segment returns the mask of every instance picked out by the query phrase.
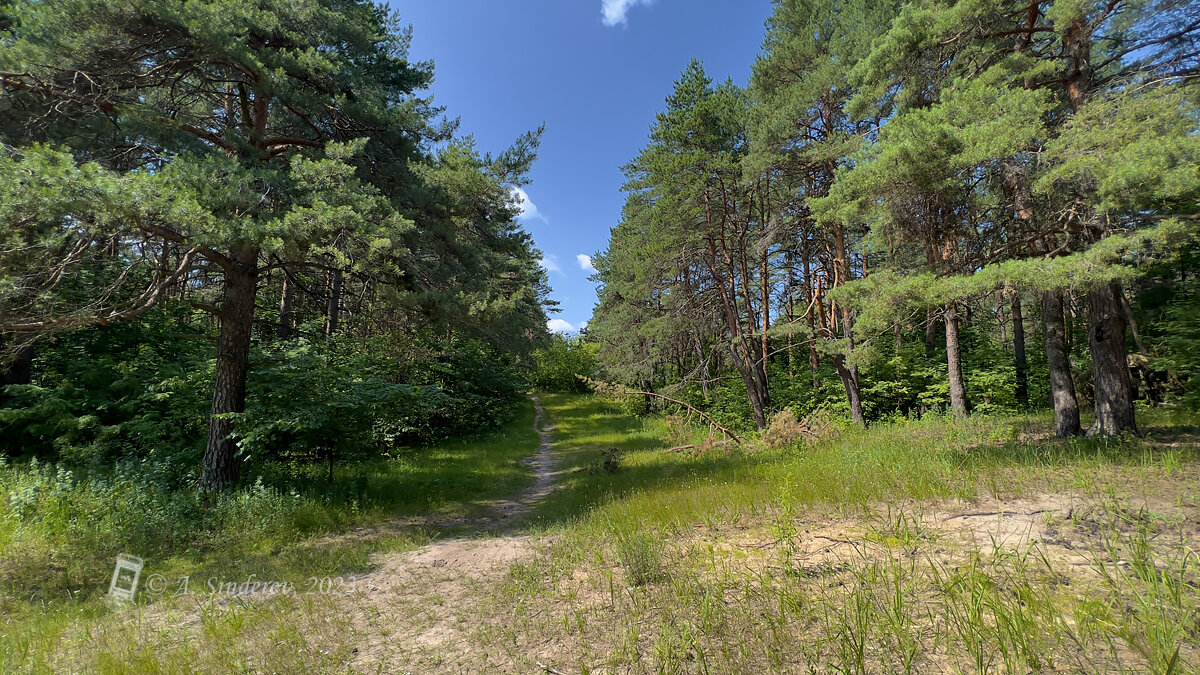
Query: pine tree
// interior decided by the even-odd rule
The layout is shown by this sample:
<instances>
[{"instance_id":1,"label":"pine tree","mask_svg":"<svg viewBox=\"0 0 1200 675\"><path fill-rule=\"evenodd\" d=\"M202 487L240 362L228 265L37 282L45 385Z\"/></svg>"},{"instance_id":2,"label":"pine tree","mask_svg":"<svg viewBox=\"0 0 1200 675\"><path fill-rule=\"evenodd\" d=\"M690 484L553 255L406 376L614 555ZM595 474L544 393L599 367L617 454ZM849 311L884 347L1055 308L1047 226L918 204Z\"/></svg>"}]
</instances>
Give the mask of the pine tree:
<instances>
[{"instance_id":1,"label":"pine tree","mask_svg":"<svg viewBox=\"0 0 1200 675\"><path fill-rule=\"evenodd\" d=\"M116 275L134 302L125 307L21 301L29 316L0 327L24 333L120 320L172 292L211 312L219 323L212 412L201 482L211 488L227 488L238 476L234 418L245 409L247 372L260 291L275 276L297 285L314 271L331 282L319 294L328 334L342 330L352 296L377 298L422 323L470 317L464 329L487 333L498 342L530 342L544 331L545 282L529 237L516 226L513 190L535 154L538 134L531 134L498 158L481 157L461 144L431 157L431 142L449 140L454 125L433 125L439 111L417 93L432 80L431 65L407 60L408 34L382 6L364 0L325 0L179 3L144 0L117 4L79 0L17 4L0 53L0 84L11 104L3 139L6 144L54 143L68 150L69 156L35 147L9 154L20 170L6 172L8 190L19 193L30 181L51 184L60 170L95 178L107 198L91 205L59 200L44 223L65 240L56 263L31 266L39 270L69 269L104 259L103 241L128 245L130 251L107 261L135 259L130 270L151 270L144 293L128 292L128 282L148 275ZM294 291L280 289L280 333L289 335L297 322ZM68 167L24 175L21 171L49 156ZM19 228L20 212L5 208L5 225Z\"/></svg>"}]
</instances>

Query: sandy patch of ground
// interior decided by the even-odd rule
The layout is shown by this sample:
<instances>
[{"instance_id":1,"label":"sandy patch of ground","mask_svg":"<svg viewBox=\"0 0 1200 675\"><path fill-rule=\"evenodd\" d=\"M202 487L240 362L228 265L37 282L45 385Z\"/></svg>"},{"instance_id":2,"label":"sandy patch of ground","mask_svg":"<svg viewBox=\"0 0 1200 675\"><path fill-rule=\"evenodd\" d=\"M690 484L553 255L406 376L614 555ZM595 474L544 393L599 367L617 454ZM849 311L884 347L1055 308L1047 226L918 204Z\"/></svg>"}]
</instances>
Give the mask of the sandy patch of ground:
<instances>
[{"instance_id":1,"label":"sandy patch of ground","mask_svg":"<svg viewBox=\"0 0 1200 675\"><path fill-rule=\"evenodd\" d=\"M555 490L556 462L552 452L550 427L544 425L544 411L537 397L532 396L536 411L534 426L540 434L540 448L527 461L534 471L534 483L517 498L494 503L490 514L472 523L481 526L476 538L439 541L410 552L377 555L375 570L359 579L356 593L346 596L345 603L360 640L350 667L367 672L395 672L403 666L421 672L445 663L447 653L459 651L459 644L478 626L472 625L468 609L495 584L503 580L513 564L531 558L537 549L531 536L502 535L529 513L530 509ZM469 523L456 521L432 525L460 525Z\"/></svg>"}]
</instances>

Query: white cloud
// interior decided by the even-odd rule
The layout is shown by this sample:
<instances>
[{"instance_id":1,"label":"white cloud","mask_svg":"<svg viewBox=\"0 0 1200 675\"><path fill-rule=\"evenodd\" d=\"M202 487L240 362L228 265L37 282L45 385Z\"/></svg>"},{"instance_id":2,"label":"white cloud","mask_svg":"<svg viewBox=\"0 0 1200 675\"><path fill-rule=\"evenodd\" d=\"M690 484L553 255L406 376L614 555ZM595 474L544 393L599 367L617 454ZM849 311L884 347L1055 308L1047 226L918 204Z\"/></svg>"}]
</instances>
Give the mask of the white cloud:
<instances>
[{"instance_id":1,"label":"white cloud","mask_svg":"<svg viewBox=\"0 0 1200 675\"><path fill-rule=\"evenodd\" d=\"M626 16L631 7L641 4L649 4L652 0L602 0L602 20L605 26L611 27L621 24L627 24Z\"/></svg>"},{"instance_id":2,"label":"white cloud","mask_svg":"<svg viewBox=\"0 0 1200 675\"><path fill-rule=\"evenodd\" d=\"M547 322L547 327L551 332L562 333L571 333L576 332L577 329L571 324L564 320L555 318L557 319L552 319Z\"/></svg>"},{"instance_id":3,"label":"white cloud","mask_svg":"<svg viewBox=\"0 0 1200 675\"><path fill-rule=\"evenodd\" d=\"M586 270L595 271L591 257L585 254L578 254L576 257L579 265L582 270Z\"/></svg>"},{"instance_id":4,"label":"white cloud","mask_svg":"<svg viewBox=\"0 0 1200 675\"><path fill-rule=\"evenodd\" d=\"M559 265L556 256L552 255L545 256L539 260L539 265L548 272L553 272L562 273L561 267Z\"/></svg>"},{"instance_id":5,"label":"white cloud","mask_svg":"<svg viewBox=\"0 0 1200 675\"><path fill-rule=\"evenodd\" d=\"M544 215L540 213L536 205L530 199L526 191L519 187L514 187L514 196L520 208L520 213L518 218L522 220L539 220L549 223Z\"/></svg>"}]
</instances>

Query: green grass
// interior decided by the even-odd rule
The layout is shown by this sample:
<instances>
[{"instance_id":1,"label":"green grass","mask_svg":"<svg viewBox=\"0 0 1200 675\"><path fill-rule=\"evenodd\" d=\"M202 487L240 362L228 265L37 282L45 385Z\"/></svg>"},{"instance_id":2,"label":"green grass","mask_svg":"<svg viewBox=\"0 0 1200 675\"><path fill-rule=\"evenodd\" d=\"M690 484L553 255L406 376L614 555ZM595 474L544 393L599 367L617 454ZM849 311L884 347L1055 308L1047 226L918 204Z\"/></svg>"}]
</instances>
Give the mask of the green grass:
<instances>
[{"instance_id":1,"label":"green grass","mask_svg":"<svg viewBox=\"0 0 1200 675\"><path fill-rule=\"evenodd\" d=\"M919 421L879 425L868 430L844 428L836 438L778 450L757 449L753 444L703 453L665 452L675 444L702 444L702 432L682 436L661 418L633 418L622 413L620 405L601 396L543 395L543 402L553 422L555 450L566 471L561 489L537 509L542 525L621 532L645 529L684 530L699 522L737 519L744 515L823 504L843 509L859 508L883 500L970 497L991 491L1011 495L1033 487L1061 484L1075 476L1095 476L1097 468L1117 466L1140 466L1167 469L1200 459L1195 443L1176 448L1150 444L1138 439L1074 439L1063 441L1046 438L1051 419L1044 415L1003 418L929 417ZM1195 417L1166 409L1143 414L1143 426L1163 432L1186 430ZM607 448L621 449L621 470L612 474L585 470L600 461Z\"/></svg>"},{"instance_id":2,"label":"green grass","mask_svg":"<svg viewBox=\"0 0 1200 675\"><path fill-rule=\"evenodd\" d=\"M560 659L550 665L563 672L994 672L1194 672L1200 660L1200 561L1187 521L1149 513L1135 506L1146 496L1165 497L1194 510L1200 503L1194 416L1169 409L1142 412L1147 439L1048 439L1048 417L930 419L841 432L840 438L781 450L712 451L697 456L665 450L700 438L683 438L662 420L625 418L616 404L599 398L546 397L568 487L541 508L542 525L558 536L551 552L534 563L521 563L498 604L518 664L523 650L547 643L561 645ZM1099 507L1056 526L1088 562L1068 563L1060 556L1068 549L1032 540L1010 545L994 538L966 544L925 511L947 498L1004 500L1066 490ZM623 451L617 473L588 471L611 446ZM846 541L836 554L814 555L810 545L821 531L828 541ZM524 608L516 615L503 613L510 605Z\"/></svg>"},{"instance_id":3,"label":"green grass","mask_svg":"<svg viewBox=\"0 0 1200 675\"><path fill-rule=\"evenodd\" d=\"M825 440L776 449L715 444L702 432L665 419L632 417L604 397L542 394L559 464L558 488L515 527L542 542L542 554L516 562L501 583L483 584L451 610L475 630L427 666L451 670L484 653L512 673L541 670L538 659L560 672L1028 672L1033 671L1194 672L1200 660L1200 563L1192 537L1200 487L1195 413L1168 409L1141 412L1147 438L1050 440L1048 416L939 418L841 431ZM492 500L519 494L532 480L526 459L538 446L531 406L499 433L400 453L379 463L338 468L331 483L319 467L272 471L261 484L195 510L153 491L138 495L135 482L106 484L62 478L54 468L0 467L0 495L9 495L0 518L0 672L82 669L113 673L271 671L344 672L360 639L339 605L305 597L219 606L143 598L133 612L113 613L99 601L117 551L142 554L149 573L296 580L368 570L373 552L406 550L443 536L471 536L471 527L421 526L421 522L482 515ZM1086 508L1045 516L1046 541L1009 544L985 537L968 544L936 514L950 500L1005 500L1063 492L1079 495ZM1146 497L1171 501L1193 518L1145 509Z\"/></svg>"},{"instance_id":4,"label":"green grass","mask_svg":"<svg viewBox=\"0 0 1200 675\"><path fill-rule=\"evenodd\" d=\"M418 546L441 533L437 527L395 526L406 519L469 517L485 512L489 501L517 493L532 481L529 468L521 463L539 445L532 404L525 403L517 417L499 431L426 448L404 448L390 458L369 464L336 467L332 482L322 466L278 468L251 487L215 498L171 490L135 475L78 476L57 467L20 464L0 466L0 626L0 671L52 669L43 658L55 653L81 625L104 620L109 611L102 602L117 553L128 552L146 560L143 578L156 573L168 579L249 578L302 582L312 576L345 576L369 570L369 555L379 550L398 551ZM362 536L328 537L354 528L387 527ZM130 652L118 659L129 664L143 663L148 654ZM231 630L228 616L214 622L212 631ZM153 604L155 597L141 592L138 602ZM258 616L267 610L255 607L247 616ZM272 620L285 625L286 614ZM130 664L130 673L143 670Z\"/></svg>"}]
</instances>

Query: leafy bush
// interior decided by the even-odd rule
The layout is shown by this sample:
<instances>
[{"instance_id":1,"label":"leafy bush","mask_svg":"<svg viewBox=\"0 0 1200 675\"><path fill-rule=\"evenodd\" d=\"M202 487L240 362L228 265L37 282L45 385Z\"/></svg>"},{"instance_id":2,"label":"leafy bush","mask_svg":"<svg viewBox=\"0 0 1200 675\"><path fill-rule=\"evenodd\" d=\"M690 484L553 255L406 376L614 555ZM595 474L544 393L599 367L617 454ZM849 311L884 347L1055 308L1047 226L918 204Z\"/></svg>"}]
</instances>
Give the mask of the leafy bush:
<instances>
[{"instance_id":1,"label":"leafy bush","mask_svg":"<svg viewBox=\"0 0 1200 675\"><path fill-rule=\"evenodd\" d=\"M252 375L248 408L236 421L242 452L257 461L280 460L350 460L377 457L398 445L423 443L499 425L512 418L522 385L511 361L476 341L453 341L438 351L429 347L398 350L388 340L365 341L345 338L321 343L300 339L264 348L258 357L264 364Z\"/></svg>"},{"instance_id":2,"label":"leafy bush","mask_svg":"<svg viewBox=\"0 0 1200 675\"><path fill-rule=\"evenodd\" d=\"M265 363L251 377L247 411L236 418L241 453L255 460L355 458L378 453L404 436L419 436L423 409L444 405L446 396L437 386L415 386L389 380L397 368L389 367L387 355L352 344L333 343L329 346L300 339L263 350L259 356Z\"/></svg>"},{"instance_id":3,"label":"leafy bush","mask_svg":"<svg viewBox=\"0 0 1200 675\"><path fill-rule=\"evenodd\" d=\"M580 338L568 338L559 334L553 334L546 346L535 351L532 385L539 390L547 392L570 393L585 393L591 390L585 379L593 376L596 369L596 360L597 344L587 342Z\"/></svg>"},{"instance_id":4,"label":"leafy bush","mask_svg":"<svg viewBox=\"0 0 1200 675\"><path fill-rule=\"evenodd\" d=\"M1168 371L1179 381L1185 391L1184 398L1194 409L1200 408L1200 322L1196 321L1200 313L1200 280L1194 278L1182 284L1172 303L1165 307L1162 331L1166 355L1157 366Z\"/></svg>"},{"instance_id":5,"label":"leafy bush","mask_svg":"<svg viewBox=\"0 0 1200 675\"><path fill-rule=\"evenodd\" d=\"M125 460L103 473L34 460L11 464L0 461L0 546L6 553L0 568L0 585L11 588L25 577L38 580L29 590L37 597L54 598L78 591L98 592L117 553L128 552L160 561L190 551L218 549L231 552L247 552L334 528L349 521L352 514L346 508L327 505L315 510L311 499L258 484L218 495L175 486L178 467L170 467L171 461Z\"/></svg>"},{"instance_id":6,"label":"leafy bush","mask_svg":"<svg viewBox=\"0 0 1200 675\"><path fill-rule=\"evenodd\" d=\"M246 411L235 418L242 454L254 463L270 461L355 460L383 454L397 445L426 443L503 424L512 417L525 387L512 356L477 341L457 338L399 343L393 338L366 339L342 336L327 340L296 339L254 345ZM34 383L0 389L0 455L37 458L75 468L110 469L115 463L146 460L171 473L170 483L176 486L194 484L207 432L214 361L206 323L197 319L195 310L176 304L154 309L137 320L65 334L38 344Z\"/></svg>"},{"instance_id":7,"label":"leafy bush","mask_svg":"<svg viewBox=\"0 0 1200 675\"><path fill-rule=\"evenodd\" d=\"M205 327L193 321L192 311L176 306L157 308L138 320L61 335L38 344L34 384L7 386L0 395L0 453L93 465L110 463L120 458L173 457L198 464L207 423L212 363L210 349L203 338Z\"/></svg>"}]
</instances>

